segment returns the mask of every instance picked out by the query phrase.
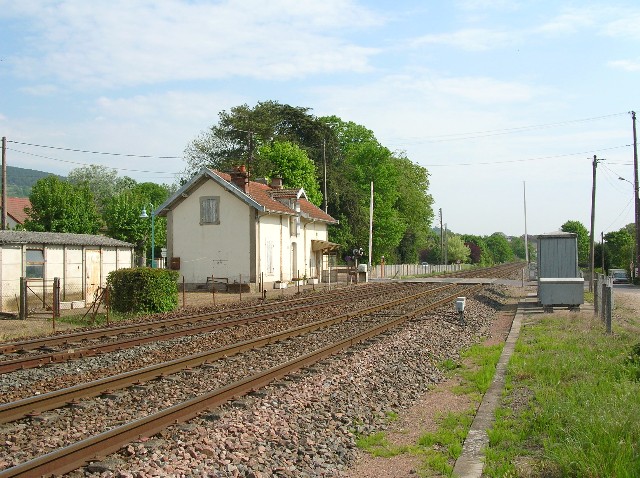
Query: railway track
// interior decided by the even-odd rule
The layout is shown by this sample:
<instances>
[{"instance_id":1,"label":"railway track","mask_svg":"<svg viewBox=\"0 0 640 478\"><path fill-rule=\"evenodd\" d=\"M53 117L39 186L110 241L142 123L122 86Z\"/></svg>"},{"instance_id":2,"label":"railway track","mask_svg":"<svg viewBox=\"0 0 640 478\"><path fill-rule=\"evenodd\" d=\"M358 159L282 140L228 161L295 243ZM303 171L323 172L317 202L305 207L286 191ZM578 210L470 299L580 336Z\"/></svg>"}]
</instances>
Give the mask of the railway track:
<instances>
[{"instance_id":1,"label":"railway track","mask_svg":"<svg viewBox=\"0 0 640 478\"><path fill-rule=\"evenodd\" d=\"M64 362L129 348L147 343L163 341L178 337L201 334L225 328L248 324L285 315L291 316L322 306L332 307L341 306L357 307L360 301L379 300L379 286L365 288L356 295L353 291L331 294L327 297L312 297L275 302L268 305L260 305L167 319L159 321L105 328L5 344L2 349L4 354L4 360L0 360L0 374L17 370ZM397 284L393 290L386 290L385 294L405 293L408 288L415 287L409 284Z\"/></svg>"},{"instance_id":2,"label":"railway track","mask_svg":"<svg viewBox=\"0 0 640 478\"><path fill-rule=\"evenodd\" d=\"M44 456L34 458L0 473L0 477L9 476L39 476L52 473L59 474L82 466L89 460L117 450L133 439L154 434L168 425L187 420L206 409L220 405L230 399L241 396L293 371L309 365L330 355L389 330L416 316L453 300L462 293L469 294L481 286L441 287L437 298L420 301L418 296L422 298L431 297L436 294L426 293L373 308L360 315L350 314L346 317L336 317L324 322L324 326L318 324L308 331L296 330L279 337L263 338L263 346L273 340L280 342L296 337L303 342L296 353L285 354L281 347L276 351L266 351L266 357L284 356L270 364L264 356L257 361L270 365L246 377L246 371L236 374L234 380L221 386L215 386L212 390L193 393L195 397L154 412L141 419L133 420L87 439L72 443ZM43 427L49 429L53 423L64 429L69 426L64 420L58 418L50 423L45 418ZM76 423L80 420L77 411L67 412ZM320 326L328 337L321 341L317 332ZM291 344L287 344L287 350L296 349ZM238 360L234 363L244 363L248 359ZM117 414L112 423L118 423ZM313 343L316 350L309 351Z\"/></svg>"},{"instance_id":3,"label":"railway track","mask_svg":"<svg viewBox=\"0 0 640 478\"><path fill-rule=\"evenodd\" d=\"M226 374L226 382L216 381L207 387L188 393L167 406L166 400L142 418L121 420L116 413L106 432L93 431L91 437L83 440L71 440L72 436L61 446L45 455L28 457L18 464L0 472L0 476L38 476L64 473L83 466L87 463L121 448L131 441L154 434L170 425L190 419L206 410L256 390L275 380L347 348L383 333L416 316L453 300L460 295L470 295L481 286L449 284L441 287L432 287L404 298L367 308L359 313L349 312L241 342L145 368L65 389L2 405L0 409L0 424L17 420L32 428L36 424L45 430L53 423L61 422L61 427L73 428L83 411L93 407L85 402L103 394L97 400L114 402L123 397L145 394L159 383L167 381L170 389L182 388L190 376L191 383L209 381L214 371ZM62 418L41 417L37 414L66 405L61 411ZM232 369L244 362L261 365L231 373ZM513 268L500 268L502 274L513 272ZM298 314L309 313L310 309L303 309ZM258 358L252 358L252 354L263 354ZM19 418L30 413L30 418ZM381 295L382 287L375 294ZM136 409L135 403L129 407Z\"/></svg>"}]
</instances>

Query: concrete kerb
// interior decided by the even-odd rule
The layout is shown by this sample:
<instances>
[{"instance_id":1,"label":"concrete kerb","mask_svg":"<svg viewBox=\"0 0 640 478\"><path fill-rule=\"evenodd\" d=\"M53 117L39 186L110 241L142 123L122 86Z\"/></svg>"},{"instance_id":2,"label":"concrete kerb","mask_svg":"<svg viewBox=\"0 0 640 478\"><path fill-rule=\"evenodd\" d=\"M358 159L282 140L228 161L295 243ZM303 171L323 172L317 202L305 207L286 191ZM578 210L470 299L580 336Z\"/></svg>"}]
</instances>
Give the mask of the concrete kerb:
<instances>
[{"instance_id":1,"label":"concrete kerb","mask_svg":"<svg viewBox=\"0 0 640 478\"><path fill-rule=\"evenodd\" d=\"M505 383L506 369L511 356L514 351L519 335L524 315L525 304L537 301L537 298L527 298L520 302L502 352L497 365L493 381L482 400L463 446L463 450L454 467L453 476L461 478L472 478L481 477L484 464L484 450L488 445L489 441L487 430L493 425L495 411L500 404Z\"/></svg>"}]
</instances>

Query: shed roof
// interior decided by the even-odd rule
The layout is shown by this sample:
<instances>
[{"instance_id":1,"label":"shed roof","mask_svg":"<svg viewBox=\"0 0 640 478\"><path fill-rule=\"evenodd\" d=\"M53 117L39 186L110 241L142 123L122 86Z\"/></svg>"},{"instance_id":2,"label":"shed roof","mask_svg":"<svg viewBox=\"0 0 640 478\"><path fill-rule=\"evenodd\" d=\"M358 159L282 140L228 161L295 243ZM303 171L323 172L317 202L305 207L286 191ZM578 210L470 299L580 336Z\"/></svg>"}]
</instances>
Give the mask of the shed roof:
<instances>
[{"instance_id":1,"label":"shed roof","mask_svg":"<svg viewBox=\"0 0 640 478\"><path fill-rule=\"evenodd\" d=\"M81 234L40 232L4 230L0 232L0 244L41 244L64 245L95 246L134 248L133 244L104 236L99 235Z\"/></svg>"}]
</instances>

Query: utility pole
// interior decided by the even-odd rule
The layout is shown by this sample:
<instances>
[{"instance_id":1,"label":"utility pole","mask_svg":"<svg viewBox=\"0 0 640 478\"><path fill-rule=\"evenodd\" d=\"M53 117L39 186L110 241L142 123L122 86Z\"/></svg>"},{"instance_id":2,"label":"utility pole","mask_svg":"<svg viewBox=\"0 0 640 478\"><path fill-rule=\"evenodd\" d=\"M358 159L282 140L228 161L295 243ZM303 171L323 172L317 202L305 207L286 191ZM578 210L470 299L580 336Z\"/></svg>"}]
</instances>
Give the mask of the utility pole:
<instances>
[{"instance_id":1,"label":"utility pole","mask_svg":"<svg viewBox=\"0 0 640 478\"><path fill-rule=\"evenodd\" d=\"M593 157L593 169L592 176L593 174L592 185L592 197L591 216L590 239L590 274L589 291L592 292L593 290L594 274L594 269L595 265L594 262L595 258L594 251L594 232L595 210L596 184L596 175L597 163L605 159L597 159L596 154Z\"/></svg>"},{"instance_id":2,"label":"utility pole","mask_svg":"<svg viewBox=\"0 0 640 478\"><path fill-rule=\"evenodd\" d=\"M441 263L445 262L444 261L444 251L443 230L442 208L439 208L440 226L440 237L441 257Z\"/></svg>"},{"instance_id":3,"label":"utility pole","mask_svg":"<svg viewBox=\"0 0 640 478\"><path fill-rule=\"evenodd\" d=\"M447 225L445 222L444 233L444 265L446 266L448 263L448 246L447 229Z\"/></svg>"},{"instance_id":4,"label":"utility pole","mask_svg":"<svg viewBox=\"0 0 640 478\"><path fill-rule=\"evenodd\" d=\"M324 191L325 213L329 214L328 213L328 206L327 185L327 173L326 152L326 139L323 139L323 152L324 174Z\"/></svg>"},{"instance_id":5,"label":"utility pole","mask_svg":"<svg viewBox=\"0 0 640 478\"><path fill-rule=\"evenodd\" d=\"M7 230L7 176L6 153L6 137L2 137L2 207L1 230Z\"/></svg>"},{"instance_id":6,"label":"utility pole","mask_svg":"<svg viewBox=\"0 0 640 478\"><path fill-rule=\"evenodd\" d=\"M605 247L604 236L604 232L601 232L601 262L602 272L604 275L605 267Z\"/></svg>"},{"instance_id":7,"label":"utility pole","mask_svg":"<svg viewBox=\"0 0 640 478\"><path fill-rule=\"evenodd\" d=\"M527 274L529 270L529 258L528 243L527 220L526 194L526 183L527 182L523 181L523 189L524 211L524 225L525 233L524 237L525 253L525 258L527 265Z\"/></svg>"},{"instance_id":8,"label":"utility pole","mask_svg":"<svg viewBox=\"0 0 640 478\"><path fill-rule=\"evenodd\" d=\"M638 170L637 136L636 133L636 115L635 111L631 111L633 130L634 158L634 192L635 214L635 233L636 247L632 275L637 278L638 274L636 272L640 264L640 202L639 193Z\"/></svg>"}]
</instances>

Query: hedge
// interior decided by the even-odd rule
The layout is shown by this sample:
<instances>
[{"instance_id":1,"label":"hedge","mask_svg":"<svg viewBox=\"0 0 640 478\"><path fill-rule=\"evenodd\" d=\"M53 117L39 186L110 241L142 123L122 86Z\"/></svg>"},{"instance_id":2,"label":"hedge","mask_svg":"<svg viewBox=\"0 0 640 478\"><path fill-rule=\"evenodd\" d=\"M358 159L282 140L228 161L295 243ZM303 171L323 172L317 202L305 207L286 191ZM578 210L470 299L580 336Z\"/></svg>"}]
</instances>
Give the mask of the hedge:
<instances>
[{"instance_id":1,"label":"hedge","mask_svg":"<svg viewBox=\"0 0 640 478\"><path fill-rule=\"evenodd\" d=\"M108 274L107 283L110 290L110 306L113 311L125 313L148 313L165 312L175 310L178 304L178 271L165 269L145 268L134 268L130 269L119 269Z\"/></svg>"}]
</instances>

